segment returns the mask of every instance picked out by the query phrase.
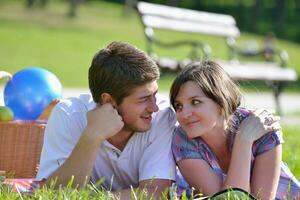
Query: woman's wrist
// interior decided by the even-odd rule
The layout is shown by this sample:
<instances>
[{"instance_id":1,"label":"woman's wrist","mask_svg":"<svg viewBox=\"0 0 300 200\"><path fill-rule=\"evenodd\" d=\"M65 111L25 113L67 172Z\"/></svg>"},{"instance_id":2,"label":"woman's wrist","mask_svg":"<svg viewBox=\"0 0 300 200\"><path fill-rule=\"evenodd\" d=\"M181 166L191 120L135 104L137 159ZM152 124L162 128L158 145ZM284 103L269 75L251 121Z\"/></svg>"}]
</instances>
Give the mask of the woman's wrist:
<instances>
[{"instance_id":1,"label":"woman's wrist","mask_svg":"<svg viewBox=\"0 0 300 200\"><path fill-rule=\"evenodd\" d=\"M238 132L236 135L235 139L235 143L239 143L246 146L252 146L252 145L255 140L254 136L253 138L252 135L253 134L242 132Z\"/></svg>"}]
</instances>

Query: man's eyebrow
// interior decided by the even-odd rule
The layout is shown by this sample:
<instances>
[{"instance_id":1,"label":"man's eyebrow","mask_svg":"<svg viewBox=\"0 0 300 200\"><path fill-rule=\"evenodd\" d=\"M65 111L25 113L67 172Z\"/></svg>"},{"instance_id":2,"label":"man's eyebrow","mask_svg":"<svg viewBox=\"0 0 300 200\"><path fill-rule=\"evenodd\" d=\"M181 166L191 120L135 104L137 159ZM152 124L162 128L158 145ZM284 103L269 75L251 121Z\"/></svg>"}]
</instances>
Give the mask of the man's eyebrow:
<instances>
[{"instance_id":1,"label":"man's eyebrow","mask_svg":"<svg viewBox=\"0 0 300 200\"><path fill-rule=\"evenodd\" d=\"M150 97L157 94L158 92L158 90L157 90L152 94L147 94L143 96L137 98L140 99L149 98Z\"/></svg>"}]
</instances>

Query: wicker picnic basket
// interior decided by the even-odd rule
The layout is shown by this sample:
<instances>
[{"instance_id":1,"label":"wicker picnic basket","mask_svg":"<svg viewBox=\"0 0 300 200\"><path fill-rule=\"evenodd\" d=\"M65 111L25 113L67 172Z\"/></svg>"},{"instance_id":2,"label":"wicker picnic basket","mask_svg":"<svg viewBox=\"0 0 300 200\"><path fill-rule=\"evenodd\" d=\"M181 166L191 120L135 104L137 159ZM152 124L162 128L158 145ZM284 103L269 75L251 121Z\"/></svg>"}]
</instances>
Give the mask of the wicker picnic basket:
<instances>
[{"instance_id":1,"label":"wicker picnic basket","mask_svg":"<svg viewBox=\"0 0 300 200\"><path fill-rule=\"evenodd\" d=\"M37 168L39 163L41 151L43 143L44 130L46 123L41 121L14 121L10 122L0 122L0 170L6 171L6 176L11 176L14 178L33 178L36 176Z\"/></svg>"}]
</instances>

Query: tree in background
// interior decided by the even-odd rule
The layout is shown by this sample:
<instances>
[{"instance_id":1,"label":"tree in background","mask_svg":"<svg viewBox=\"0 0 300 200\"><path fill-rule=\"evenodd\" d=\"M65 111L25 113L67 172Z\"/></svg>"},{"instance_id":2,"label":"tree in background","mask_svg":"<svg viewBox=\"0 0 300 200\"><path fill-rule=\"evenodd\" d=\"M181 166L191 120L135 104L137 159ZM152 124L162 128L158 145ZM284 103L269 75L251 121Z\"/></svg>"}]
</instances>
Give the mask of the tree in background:
<instances>
[{"instance_id":1,"label":"tree in background","mask_svg":"<svg viewBox=\"0 0 300 200\"><path fill-rule=\"evenodd\" d=\"M125 0L124 14L125 16L129 16L132 12L137 2L137 0Z\"/></svg>"},{"instance_id":2,"label":"tree in background","mask_svg":"<svg viewBox=\"0 0 300 200\"><path fill-rule=\"evenodd\" d=\"M257 32L257 25L256 23L258 19L260 19L262 11L262 9L261 0L255 0L252 6L252 11L251 16L252 14L252 20L250 24L250 30L254 32Z\"/></svg>"},{"instance_id":3,"label":"tree in background","mask_svg":"<svg viewBox=\"0 0 300 200\"><path fill-rule=\"evenodd\" d=\"M168 5L178 7L180 2L180 0L167 0L166 3Z\"/></svg>"},{"instance_id":4,"label":"tree in background","mask_svg":"<svg viewBox=\"0 0 300 200\"><path fill-rule=\"evenodd\" d=\"M80 4L81 2L82 4L83 0L69 0L70 5L68 15L70 17L76 17L77 13L78 7Z\"/></svg>"},{"instance_id":5,"label":"tree in background","mask_svg":"<svg viewBox=\"0 0 300 200\"><path fill-rule=\"evenodd\" d=\"M136 4L138 0L124 0L125 4L124 9L124 14L125 16L129 16L132 12L133 11ZM161 4L165 4L171 6L178 7L181 1L182 0L165 0L167 1Z\"/></svg>"},{"instance_id":6,"label":"tree in background","mask_svg":"<svg viewBox=\"0 0 300 200\"><path fill-rule=\"evenodd\" d=\"M285 29L284 31L285 24L286 10L286 4L285 0L276 0L276 6L275 10L276 18L276 32L278 36L284 37L285 35Z\"/></svg>"},{"instance_id":7,"label":"tree in background","mask_svg":"<svg viewBox=\"0 0 300 200\"><path fill-rule=\"evenodd\" d=\"M26 6L29 8L33 7L35 4L39 4L40 7L45 7L46 6L48 1L46 0L27 0L27 2Z\"/></svg>"},{"instance_id":8,"label":"tree in background","mask_svg":"<svg viewBox=\"0 0 300 200\"><path fill-rule=\"evenodd\" d=\"M84 0L68 0L69 2L69 9L67 13L67 16L72 17L76 17L77 13L78 7ZM47 5L48 1L49 0L26 0L26 6L29 8L31 8L35 6L35 5L39 5L41 7L45 7Z\"/></svg>"}]
</instances>

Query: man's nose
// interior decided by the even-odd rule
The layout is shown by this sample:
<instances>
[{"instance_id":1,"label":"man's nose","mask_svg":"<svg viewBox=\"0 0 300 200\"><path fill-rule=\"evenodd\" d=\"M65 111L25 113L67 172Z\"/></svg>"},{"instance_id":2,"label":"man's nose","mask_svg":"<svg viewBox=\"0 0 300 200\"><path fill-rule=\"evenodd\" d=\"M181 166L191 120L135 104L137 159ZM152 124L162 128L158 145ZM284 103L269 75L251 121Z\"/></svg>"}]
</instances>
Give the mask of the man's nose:
<instances>
[{"instance_id":1,"label":"man's nose","mask_svg":"<svg viewBox=\"0 0 300 200\"><path fill-rule=\"evenodd\" d=\"M149 101L148 111L151 112L157 112L159 109L158 105L156 103L156 98L154 98L156 97L152 98L150 102Z\"/></svg>"}]
</instances>

